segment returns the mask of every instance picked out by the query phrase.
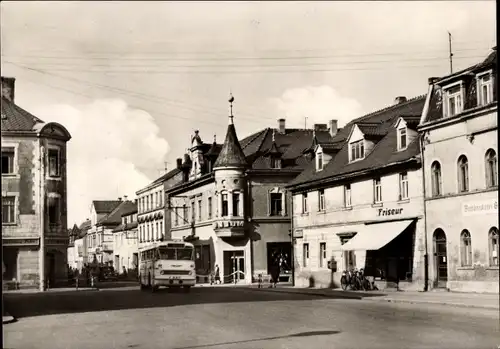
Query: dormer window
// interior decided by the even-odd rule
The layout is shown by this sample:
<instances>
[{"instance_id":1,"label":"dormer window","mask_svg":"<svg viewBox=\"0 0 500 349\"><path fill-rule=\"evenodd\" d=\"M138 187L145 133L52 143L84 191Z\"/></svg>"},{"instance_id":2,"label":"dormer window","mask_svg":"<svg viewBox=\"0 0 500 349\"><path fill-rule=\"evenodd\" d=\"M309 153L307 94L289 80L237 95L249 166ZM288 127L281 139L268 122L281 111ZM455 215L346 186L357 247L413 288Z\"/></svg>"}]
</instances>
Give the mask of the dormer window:
<instances>
[{"instance_id":1,"label":"dormer window","mask_svg":"<svg viewBox=\"0 0 500 349\"><path fill-rule=\"evenodd\" d=\"M360 140L358 141L350 143L351 161L353 161L364 158L364 140Z\"/></svg>"},{"instance_id":2,"label":"dormer window","mask_svg":"<svg viewBox=\"0 0 500 349\"><path fill-rule=\"evenodd\" d=\"M445 101L444 106L445 110L445 117L451 117L461 113L463 111L462 84L458 84L443 90L445 93Z\"/></svg>"},{"instance_id":3,"label":"dormer window","mask_svg":"<svg viewBox=\"0 0 500 349\"><path fill-rule=\"evenodd\" d=\"M477 78L478 103L478 105L487 105L493 101L493 78L491 72L489 72L478 75Z\"/></svg>"},{"instance_id":4,"label":"dormer window","mask_svg":"<svg viewBox=\"0 0 500 349\"><path fill-rule=\"evenodd\" d=\"M323 153L321 152L317 152L316 155L316 165L317 171L319 171L323 170L324 161L323 157Z\"/></svg>"},{"instance_id":5,"label":"dormer window","mask_svg":"<svg viewBox=\"0 0 500 349\"><path fill-rule=\"evenodd\" d=\"M398 150L402 150L406 149L407 145L407 131L406 127L402 127L398 129Z\"/></svg>"},{"instance_id":6,"label":"dormer window","mask_svg":"<svg viewBox=\"0 0 500 349\"><path fill-rule=\"evenodd\" d=\"M270 164L272 169L280 169L281 167L281 159L277 157L273 156L270 159Z\"/></svg>"}]
</instances>

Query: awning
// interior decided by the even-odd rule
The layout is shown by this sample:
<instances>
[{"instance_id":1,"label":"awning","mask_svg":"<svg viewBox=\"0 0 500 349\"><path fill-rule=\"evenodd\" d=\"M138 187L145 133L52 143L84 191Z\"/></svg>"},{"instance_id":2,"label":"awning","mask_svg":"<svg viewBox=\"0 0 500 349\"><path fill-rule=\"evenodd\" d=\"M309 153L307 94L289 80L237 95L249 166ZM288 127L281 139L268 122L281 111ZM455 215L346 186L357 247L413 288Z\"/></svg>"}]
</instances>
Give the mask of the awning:
<instances>
[{"instance_id":1,"label":"awning","mask_svg":"<svg viewBox=\"0 0 500 349\"><path fill-rule=\"evenodd\" d=\"M402 221L389 222L366 225L352 238L348 242L341 246L341 251L356 250L377 250L385 246L405 230L414 220L404 220Z\"/></svg>"}]
</instances>

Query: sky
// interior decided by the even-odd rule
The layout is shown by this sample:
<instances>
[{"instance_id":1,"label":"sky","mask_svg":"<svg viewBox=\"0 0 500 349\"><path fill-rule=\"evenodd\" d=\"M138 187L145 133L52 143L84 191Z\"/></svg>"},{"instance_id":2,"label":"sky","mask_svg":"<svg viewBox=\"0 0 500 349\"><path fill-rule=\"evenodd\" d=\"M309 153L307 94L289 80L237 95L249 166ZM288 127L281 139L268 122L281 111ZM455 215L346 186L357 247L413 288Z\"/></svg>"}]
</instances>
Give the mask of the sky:
<instances>
[{"instance_id":1,"label":"sky","mask_svg":"<svg viewBox=\"0 0 500 349\"><path fill-rule=\"evenodd\" d=\"M429 76L445 76L450 72L448 31L452 34L453 70L463 69L484 59L496 42L495 1L361 2L146 2L104 2L35 2L5 1L0 4L2 76L16 77L16 103L43 120L61 122L72 135L68 148L68 227L89 217L91 200L113 200L126 195L133 200L137 191L173 167L189 146L191 137L196 129L205 142L223 141L228 121L230 92L234 97L234 122L240 139L267 127L277 127L277 119L285 117L287 127L304 128L336 118L340 128L353 118L392 105L396 96L414 97L426 93Z\"/></svg>"}]
</instances>

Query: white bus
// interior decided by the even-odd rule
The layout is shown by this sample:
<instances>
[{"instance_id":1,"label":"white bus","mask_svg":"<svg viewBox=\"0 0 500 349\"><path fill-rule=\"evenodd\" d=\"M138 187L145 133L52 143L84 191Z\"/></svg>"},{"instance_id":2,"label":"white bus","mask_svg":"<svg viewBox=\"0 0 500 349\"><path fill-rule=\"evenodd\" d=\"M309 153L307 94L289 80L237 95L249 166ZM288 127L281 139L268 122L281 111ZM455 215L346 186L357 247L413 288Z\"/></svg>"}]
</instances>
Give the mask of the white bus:
<instances>
[{"instance_id":1,"label":"white bus","mask_svg":"<svg viewBox=\"0 0 500 349\"><path fill-rule=\"evenodd\" d=\"M155 243L140 249L139 254L140 258L139 267L139 277L141 289L149 288L154 292L161 286L181 288L188 292L191 286L194 286L196 278L194 256L194 246L189 242L175 241L164 241Z\"/></svg>"}]
</instances>

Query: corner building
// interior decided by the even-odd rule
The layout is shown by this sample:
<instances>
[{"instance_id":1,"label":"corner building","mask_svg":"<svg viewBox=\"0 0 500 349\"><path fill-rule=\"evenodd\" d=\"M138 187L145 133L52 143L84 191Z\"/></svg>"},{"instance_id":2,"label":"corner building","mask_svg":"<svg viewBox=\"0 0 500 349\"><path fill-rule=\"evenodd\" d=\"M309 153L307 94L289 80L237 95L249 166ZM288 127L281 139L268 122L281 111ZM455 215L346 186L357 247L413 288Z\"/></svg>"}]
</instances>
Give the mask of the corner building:
<instances>
[{"instance_id":1,"label":"corner building","mask_svg":"<svg viewBox=\"0 0 500 349\"><path fill-rule=\"evenodd\" d=\"M498 157L497 64L496 46L485 60L473 66L445 77L429 79L429 92L419 128L424 140L425 207L427 219L427 237L429 249L429 278L431 287L467 292L499 292L499 246L498 223Z\"/></svg>"},{"instance_id":2,"label":"corner building","mask_svg":"<svg viewBox=\"0 0 500 349\"><path fill-rule=\"evenodd\" d=\"M177 167L183 172L183 182L165 189L167 210L171 220L171 238L193 242L195 246L195 262L198 282L208 282L208 276L215 266L219 266L221 281L228 283L253 283L260 274L267 275L273 263L281 263L281 281L291 281L292 259L290 232L290 195L284 190L285 185L298 175L311 160L311 150L317 139L330 140L337 129L335 121L331 121L330 130L325 123L315 125L316 131L286 128L284 119L279 119L277 128L267 128L238 141L232 114L223 144L203 142L198 131L193 135L190 148L183 158L177 160Z\"/></svg>"}]
</instances>

